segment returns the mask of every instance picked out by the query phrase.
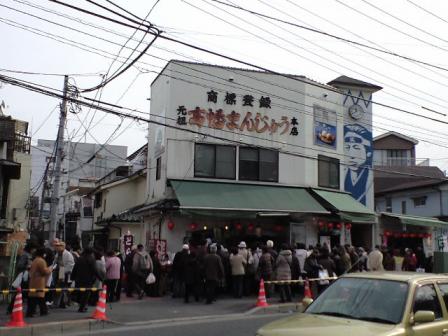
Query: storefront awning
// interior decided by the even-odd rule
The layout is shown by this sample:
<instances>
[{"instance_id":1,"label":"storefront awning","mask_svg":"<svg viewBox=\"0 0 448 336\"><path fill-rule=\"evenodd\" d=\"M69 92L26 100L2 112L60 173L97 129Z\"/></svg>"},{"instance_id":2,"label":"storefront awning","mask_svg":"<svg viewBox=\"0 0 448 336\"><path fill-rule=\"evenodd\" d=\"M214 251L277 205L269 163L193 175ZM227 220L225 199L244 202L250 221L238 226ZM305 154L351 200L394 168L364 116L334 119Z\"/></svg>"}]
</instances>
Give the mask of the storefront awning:
<instances>
[{"instance_id":1,"label":"storefront awning","mask_svg":"<svg viewBox=\"0 0 448 336\"><path fill-rule=\"evenodd\" d=\"M319 198L325 202L340 216L342 220L357 223L376 223L375 213L356 200L350 195L346 193L340 192L334 192L325 190L315 189L311 189L313 193Z\"/></svg>"},{"instance_id":2,"label":"storefront awning","mask_svg":"<svg viewBox=\"0 0 448 336\"><path fill-rule=\"evenodd\" d=\"M383 212L382 211L381 216L388 218L398 219L403 225L423 226L427 227L448 228L448 222L444 222L430 217L424 217L407 215L390 213Z\"/></svg>"},{"instance_id":3,"label":"storefront awning","mask_svg":"<svg viewBox=\"0 0 448 336\"><path fill-rule=\"evenodd\" d=\"M259 213L305 213L328 214L329 212L316 201L305 188L259 185L195 181L175 180L171 180L171 184L173 188L180 205L179 209L199 211L219 211L226 212L233 211Z\"/></svg>"}]
</instances>

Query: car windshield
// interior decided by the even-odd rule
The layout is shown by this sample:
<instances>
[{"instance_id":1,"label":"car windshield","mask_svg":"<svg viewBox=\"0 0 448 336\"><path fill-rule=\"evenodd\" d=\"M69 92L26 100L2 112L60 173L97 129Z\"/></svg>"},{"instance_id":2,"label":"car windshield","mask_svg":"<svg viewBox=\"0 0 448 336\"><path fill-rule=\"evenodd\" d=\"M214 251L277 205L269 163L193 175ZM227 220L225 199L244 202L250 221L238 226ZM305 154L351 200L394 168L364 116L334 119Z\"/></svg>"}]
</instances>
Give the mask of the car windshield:
<instances>
[{"instance_id":1,"label":"car windshield","mask_svg":"<svg viewBox=\"0 0 448 336\"><path fill-rule=\"evenodd\" d=\"M396 324L401 321L407 296L408 288L408 284L404 282L393 281L377 279L353 278L340 278L326 290L307 308L306 313L336 316L362 320L374 322Z\"/></svg>"}]
</instances>

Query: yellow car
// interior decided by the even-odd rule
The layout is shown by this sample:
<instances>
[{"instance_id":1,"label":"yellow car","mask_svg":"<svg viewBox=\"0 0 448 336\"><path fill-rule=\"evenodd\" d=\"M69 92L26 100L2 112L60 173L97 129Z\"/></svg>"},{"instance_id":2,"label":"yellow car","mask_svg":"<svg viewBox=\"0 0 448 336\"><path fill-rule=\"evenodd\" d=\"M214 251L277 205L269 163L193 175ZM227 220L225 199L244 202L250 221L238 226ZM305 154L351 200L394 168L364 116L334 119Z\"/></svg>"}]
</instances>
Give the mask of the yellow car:
<instances>
[{"instance_id":1,"label":"yellow car","mask_svg":"<svg viewBox=\"0 0 448 336\"><path fill-rule=\"evenodd\" d=\"M331 285L313 302L304 303L307 307L304 312L266 325L257 332L257 336L368 336L372 335L381 336L439 336L448 335L448 276L439 274L400 272L373 272L371 273L354 273L342 276Z\"/></svg>"}]
</instances>

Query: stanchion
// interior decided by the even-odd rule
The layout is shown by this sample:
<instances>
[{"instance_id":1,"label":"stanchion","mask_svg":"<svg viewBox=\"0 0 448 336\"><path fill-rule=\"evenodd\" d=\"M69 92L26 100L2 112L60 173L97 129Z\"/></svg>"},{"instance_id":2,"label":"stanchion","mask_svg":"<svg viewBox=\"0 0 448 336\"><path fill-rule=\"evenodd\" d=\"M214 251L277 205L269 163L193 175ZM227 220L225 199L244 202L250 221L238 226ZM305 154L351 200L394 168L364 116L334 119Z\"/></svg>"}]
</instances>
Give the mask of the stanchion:
<instances>
[{"instance_id":1,"label":"stanchion","mask_svg":"<svg viewBox=\"0 0 448 336\"><path fill-rule=\"evenodd\" d=\"M10 321L5 325L8 327L22 327L26 326L26 324L23 319L23 309L22 294L20 286L17 290L17 294L14 301L14 304L12 312Z\"/></svg>"},{"instance_id":2,"label":"stanchion","mask_svg":"<svg viewBox=\"0 0 448 336\"><path fill-rule=\"evenodd\" d=\"M260 285L258 298L257 300L256 307L267 307L269 306L267 302L265 292L264 281L262 278L260 281Z\"/></svg>"},{"instance_id":3,"label":"stanchion","mask_svg":"<svg viewBox=\"0 0 448 336\"><path fill-rule=\"evenodd\" d=\"M313 296L310 288L309 281L310 280L305 280L304 291L304 298L309 298L313 299Z\"/></svg>"},{"instance_id":4,"label":"stanchion","mask_svg":"<svg viewBox=\"0 0 448 336\"><path fill-rule=\"evenodd\" d=\"M104 284L103 289L100 293L96 308L91 317L92 319L101 320L107 320L106 313L106 296L107 288Z\"/></svg>"}]
</instances>

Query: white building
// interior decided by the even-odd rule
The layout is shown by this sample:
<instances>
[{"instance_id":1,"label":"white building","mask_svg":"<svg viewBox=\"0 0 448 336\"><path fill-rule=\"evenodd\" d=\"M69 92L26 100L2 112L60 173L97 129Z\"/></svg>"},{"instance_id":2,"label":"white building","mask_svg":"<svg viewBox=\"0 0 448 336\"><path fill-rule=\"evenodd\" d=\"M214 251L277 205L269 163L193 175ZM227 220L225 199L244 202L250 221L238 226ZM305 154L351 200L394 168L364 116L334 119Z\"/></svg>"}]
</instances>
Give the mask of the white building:
<instances>
[{"instance_id":1,"label":"white building","mask_svg":"<svg viewBox=\"0 0 448 336\"><path fill-rule=\"evenodd\" d=\"M75 193L65 194L79 188L84 188L83 184L86 179L94 181L113 171L116 167L121 166L126 164L127 150L127 146L107 145L103 146L102 144L74 142L64 142L64 158L62 162L62 173L60 191L60 198L58 214L59 218L63 217L64 213L71 212L77 209L71 209L63 206L65 202L71 202L66 198L70 195L80 197ZM34 195L40 199L36 202L39 206L43 194L44 196L44 204L42 214L43 219L49 216L52 178L52 168L54 163L53 154L55 140L49 140L37 139L37 146L32 146L31 151L32 162L31 183ZM42 182L47 164L51 159L48 175L48 185ZM34 218L34 227L41 231L37 218ZM46 186L44 194L41 191ZM45 230L49 230L46 225Z\"/></svg>"},{"instance_id":2,"label":"white building","mask_svg":"<svg viewBox=\"0 0 448 336\"><path fill-rule=\"evenodd\" d=\"M198 245L206 238L216 239L226 244L233 244L240 239L251 243L273 239L278 243L283 242L314 244L325 242L336 244L357 240L361 244L372 244L374 235L372 158L372 103L372 93L382 88L374 85L342 76L326 85L318 83L301 76L284 76L255 71L177 61L171 61L153 82L151 88L151 123L149 133L148 176L149 186L148 205L140 209L147 223L146 239L168 241L168 250L178 250L184 240Z\"/></svg>"}]
</instances>

